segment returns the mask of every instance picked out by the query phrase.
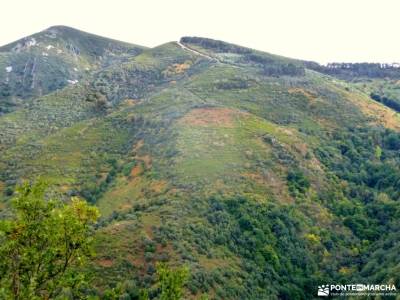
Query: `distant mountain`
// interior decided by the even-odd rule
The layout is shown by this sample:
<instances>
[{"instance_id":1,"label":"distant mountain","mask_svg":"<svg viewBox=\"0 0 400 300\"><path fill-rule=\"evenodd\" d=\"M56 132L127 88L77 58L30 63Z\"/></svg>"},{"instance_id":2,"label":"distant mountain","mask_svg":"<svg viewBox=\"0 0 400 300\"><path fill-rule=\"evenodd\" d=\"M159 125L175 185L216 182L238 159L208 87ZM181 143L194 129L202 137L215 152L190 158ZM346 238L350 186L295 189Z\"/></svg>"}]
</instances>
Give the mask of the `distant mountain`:
<instances>
[{"instance_id":1,"label":"distant mountain","mask_svg":"<svg viewBox=\"0 0 400 300\"><path fill-rule=\"evenodd\" d=\"M397 111L370 97L374 81L343 80L320 71L300 60L283 57L220 41L197 37L187 37L149 49L116 42L63 27L56 27L2 48L4 57L15 58L26 53L21 64L4 63L3 79L12 89L14 97L26 97L26 103L0 116L0 216L9 217L9 203L16 185L23 180L33 180L40 176L51 184L51 192L67 199L71 196L79 196L98 206L102 214L95 237L97 255L88 268L93 278L93 288L84 292L102 297L104 289L119 286L126 299L134 299L139 287L149 287L153 300L157 295L155 264L161 260L177 265L188 264L191 275L186 291L186 299L198 299L205 294L211 299L314 299L319 285L330 283L400 284L398 246L398 234L400 227L400 120ZM54 56L55 71L67 69L63 80L78 80L44 89L54 79L35 72L34 88L41 82L42 91L29 94L16 83L24 79L24 72L13 76L14 66L24 66L30 54L41 61ZM396 82L392 79L383 82L394 91ZM70 66L79 70L74 78Z\"/></svg>"},{"instance_id":2,"label":"distant mountain","mask_svg":"<svg viewBox=\"0 0 400 300\"><path fill-rule=\"evenodd\" d=\"M398 63L387 64L375 63L330 63L325 66L319 64L314 62L305 62L306 66L311 69L346 80L359 80L363 78L383 78L400 79L400 64Z\"/></svg>"},{"instance_id":3,"label":"distant mountain","mask_svg":"<svg viewBox=\"0 0 400 300\"><path fill-rule=\"evenodd\" d=\"M125 60L142 52L144 47L134 45L98 36L64 26L54 26L43 31L11 43L0 48L0 114L11 110L17 105L23 103L25 99L44 95L68 85L75 84L86 77L94 71Z\"/></svg>"}]
</instances>

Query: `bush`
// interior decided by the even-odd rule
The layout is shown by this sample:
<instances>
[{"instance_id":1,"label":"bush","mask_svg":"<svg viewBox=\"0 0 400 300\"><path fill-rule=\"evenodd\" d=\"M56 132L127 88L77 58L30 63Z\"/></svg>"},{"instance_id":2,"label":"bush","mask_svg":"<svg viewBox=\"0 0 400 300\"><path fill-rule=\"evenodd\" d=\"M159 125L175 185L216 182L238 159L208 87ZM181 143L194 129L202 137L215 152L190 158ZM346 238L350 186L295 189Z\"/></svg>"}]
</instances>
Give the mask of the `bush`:
<instances>
[{"instance_id":1,"label":"bush","mask_svg":"<svg viewBox=\"0 0 400 300\"><path fill-rule=\"evenodd\" d=\"M289 189L289 190L292 194L296 194L296 192L302 193L303 194L308 190L310 186L310 182L309 181L305 176L303 172L299 170L295 170L297 171L289 171L287 178Z\"/></svg>"}]
</instances>

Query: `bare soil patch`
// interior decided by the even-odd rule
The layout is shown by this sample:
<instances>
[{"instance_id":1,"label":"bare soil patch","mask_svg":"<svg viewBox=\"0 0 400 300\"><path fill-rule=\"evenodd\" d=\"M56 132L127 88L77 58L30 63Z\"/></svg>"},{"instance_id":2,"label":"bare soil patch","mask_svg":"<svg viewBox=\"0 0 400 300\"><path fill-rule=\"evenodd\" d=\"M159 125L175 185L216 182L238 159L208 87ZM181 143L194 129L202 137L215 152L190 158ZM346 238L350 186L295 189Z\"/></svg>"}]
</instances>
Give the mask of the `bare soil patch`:
<instances>
[{"instance_id":1,"label":"bare soil patch","mask_svg":"<svg viewBox=\"0 0 400 300\"><path fill-rule=\"evenodd\" d=\"M234 125L235 119L241 116L247 114L236 110L228 108L197 108L192 110L181 119L181 123L193 126L216 126L232 128Z\"/></svg>"}]
</instances>

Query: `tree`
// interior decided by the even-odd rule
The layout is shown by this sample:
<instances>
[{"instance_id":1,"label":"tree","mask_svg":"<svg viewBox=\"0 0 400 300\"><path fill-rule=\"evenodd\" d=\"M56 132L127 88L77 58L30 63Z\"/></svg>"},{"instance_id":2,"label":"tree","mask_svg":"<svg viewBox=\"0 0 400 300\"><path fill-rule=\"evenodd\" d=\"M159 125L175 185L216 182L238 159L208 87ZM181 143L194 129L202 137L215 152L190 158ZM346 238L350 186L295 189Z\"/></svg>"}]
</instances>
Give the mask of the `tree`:
<instances>
[{"instance_id":1,"label":"tree","mask_svg":"<svg viewBox=\"0 0 400 300\"><path fill-rule=\"evenodd\" d=\"M382 150L380 146L378 144L375 148L375 155L376 159L380 160L382 155Z\"/></svg>"},{"instance_id":2,"label":"tree","mask_svg":"<svg viewBox=\"0 0 400 300\"><path fill-rule=\"evenodd\" d=\"M92 226L100 215L96 208L77 198L72 198L68 205L58 200L46 200L45 192L47 185L43 180L33 185L26 183L17 188L15 197L12 202L14 218L0 222L0 298L13 299L46 299L53 298L59 294L63 288L77 288L84 280L83 276L70 267L84 264L85 258L92 254L91 247Z\"/></svg>"},{"instance_id":3,"label":"tree","mask_svg":"<svg viewBox=\"0 0 400 300\"><path fill-rule=\"evenodd\" d=\"M189 271L187 267L185 267L174 269L170 269L167 265L163 263L159 263L157 266L157 271L158 279L161 291L160 300L178 300L182 299L183 293L183 287L187 280L189 276Z\"/></svg>"},{"instance_id":4,"label":"tree","mask_svg":"<svg viewBox=\"0 0 400 300\"><path fill-rule=\"evenodd\" d=\"M303 194L310 188L310 184L309 180L305 177L304 173L300 170L290 170L288 173L287 178L289 189L292 194L296 194L296 192L299 192Z\"/></svg>"}]
</instances>

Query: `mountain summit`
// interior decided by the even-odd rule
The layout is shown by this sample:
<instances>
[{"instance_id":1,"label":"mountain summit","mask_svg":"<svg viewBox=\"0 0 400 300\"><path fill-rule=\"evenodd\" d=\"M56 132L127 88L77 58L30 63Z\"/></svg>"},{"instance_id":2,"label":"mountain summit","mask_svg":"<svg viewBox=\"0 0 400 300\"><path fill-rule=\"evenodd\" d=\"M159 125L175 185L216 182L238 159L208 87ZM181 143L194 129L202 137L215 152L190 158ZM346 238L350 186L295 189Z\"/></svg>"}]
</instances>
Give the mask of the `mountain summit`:
<instances>
[{"instance_id":1,"label":"mountain summit","mask_svg":"<svg viewBox=\"0 0 400 300\"><path fill-rule=\"evenodd\" d=\"M23 103L26 99L44 95L71 84L75 84L86 78L93 72L112 64L122 62L142 52L145 47L138 46L105 38L64 26L53 26L43 31L21 39L0 48L0 87L1 91L0 98L0 113L12 110L17 106Z\"/></svg>"}]
</instances>

